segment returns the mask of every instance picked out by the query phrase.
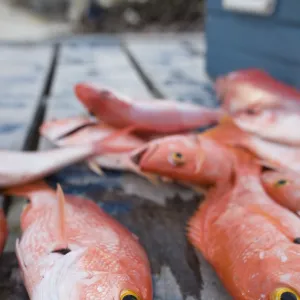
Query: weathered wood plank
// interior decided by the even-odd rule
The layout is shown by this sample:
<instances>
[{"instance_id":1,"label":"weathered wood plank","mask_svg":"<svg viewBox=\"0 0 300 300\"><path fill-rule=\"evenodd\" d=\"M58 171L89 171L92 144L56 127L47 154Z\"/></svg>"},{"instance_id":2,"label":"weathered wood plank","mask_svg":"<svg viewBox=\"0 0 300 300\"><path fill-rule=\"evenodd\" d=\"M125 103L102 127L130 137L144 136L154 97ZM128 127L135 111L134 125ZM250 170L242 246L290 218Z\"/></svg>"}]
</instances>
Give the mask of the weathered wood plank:
<instances>
[{"instance_id":1,"label":"weathered wood plank","mask_svg":"<svg viewBox=\"0 0 300 300\"><path fill-rule=\"evenodd\" d=\"M36 117L40 107L41 99L45 86L46 79L49 74L54 52L53 47L42 45L14 45L6 46L2 44L0 46L0 127L0 149L20 150L30 148L29 141L31 140L37 121ZM12 201L8 215L8 223L10 230L10 235L4 251L14 251L15 243L15 239L19 232L14 229L19 228L19 215L20 211L18 203L16 211L14 208L15 201Z\"/></svg>"},{"instance_id":2,"label":"weathered wood plank","mask_svg":"<svg viewBox=\"0 0 300 300\"><path fill-rule=\"evenodd\" d=\"M84 164L78 164L67 168L48 178L48 183L55 187L58 181L66 193L79 194L92 199L132 231L138 235L149 256L153 272L153 278L155 293L155 299L199 299L201 280L197 258L193 249L186 239L185 234L185 225L187 219L197 207L198 202L194 192L170 184L166 184L156 187L145 180L132 174L123 174L119 172L106 171L106 177L100 177L90 172ZM59 118L85 113L73 94L72 85L79 80L93 80L110 86L137 99L151 99L152 95L148 91L141 79L118 44L102 45L91 45L85 44L73 46L69 44L63 46L58 62L57 75L47 107L46 119ZM50 145L42 141L40 147L44 149Z\"/></svg>"},{"instance_id":3,"label":"weathered wood plank","mask_svg":"<svg viewBox=\"0 0 300 300\"><path fill-rule=\"evenodd\" d=\"M197 43L196 38L192 37L176 39L162 39L158 36L149 38L145 37L128 37L125 41L125 45L133 59L147 78L152 84L156 90L166 98L173 98L182 101L188 101L201 104L207 106L215 106L217 101L213 92L212 83L205 71L205 58L203 54L205 51L205 43L203 35L199 34Z\"/></svg>"}]
</instances>

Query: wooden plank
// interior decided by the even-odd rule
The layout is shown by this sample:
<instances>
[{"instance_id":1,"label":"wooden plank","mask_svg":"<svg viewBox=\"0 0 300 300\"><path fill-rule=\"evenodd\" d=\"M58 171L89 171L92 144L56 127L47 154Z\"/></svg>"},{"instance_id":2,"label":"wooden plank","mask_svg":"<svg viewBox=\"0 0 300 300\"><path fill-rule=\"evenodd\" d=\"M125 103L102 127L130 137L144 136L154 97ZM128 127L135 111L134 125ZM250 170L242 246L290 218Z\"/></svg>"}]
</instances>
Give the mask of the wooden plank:
<instances>
[{"instance_id":1,"label":"wooden plank","mask_svg":"<svg viewBox=\"0 0 300 300\"><path fill-rule=\"evenodd\" d=\"M59 181L66 193L79 194L94 200L107 212L112 215L139 237L148 254L152 266L155 295L154 299L199 299L202 281L197 256L192 247L187 241L185 235L186 222L198 205L199 199L193 192L171 184L162 184L158 187L154 186L145 180L132 174L125 174L118 172L107 171L105 177L100 177L90 172L84 164L78 164L67 168L46 179L54 188ZM118 43L107 45L100 44L96 45L81 44L77 43L76 47L66 43L60 53L55 82L48 101L46 119L82 114L84 111L75 98L72 91L72 84L79 80L97 80L121 91L129 96L139 99L151 99L153 95L150 94ZM42 141L39 149L44 149L50 145ZM95 69L96 76L89 75L91 68Z\"/></svg>"},{"instance_id":2,"label":"wooden plank","mask_svg":"<svg viewBox=\"0 0 300 300\"><path fill-rule=\"evenodd\" d=\"M54 51L52 46L40 45L13 45L7 46L0 44L0 86L0 149L19 150L30 148L28 141L32 139L32 135L36 126L37 119L36 119L47 77L49 74ZM12 202L7 218L10 231L10 234L5 249L6 252L14 251L15 245L15 240L19 233L15 228L19 228L19 222L20 208L16 201Z\"/></svg>"},{"instance_id":3,"label":"wooden plank","mask_svg":"<svg viewBox=\"0 0 300 300\"><path fill-rule=\"evenodd\" d=\"M204 37L199 34L198 45L194 42L194 51L191 47L191 38L187 39L162 39L156 36L151 38L143 37L135 37L127 38L125 42L125 46L138 66L155 88L161 94L166 98L171 98L182 101L192 102L207 106L214 107L217 102L213 92L212 83L205 71L205 58L202 54L205 49Z\"/></svg>"}]
</instances>

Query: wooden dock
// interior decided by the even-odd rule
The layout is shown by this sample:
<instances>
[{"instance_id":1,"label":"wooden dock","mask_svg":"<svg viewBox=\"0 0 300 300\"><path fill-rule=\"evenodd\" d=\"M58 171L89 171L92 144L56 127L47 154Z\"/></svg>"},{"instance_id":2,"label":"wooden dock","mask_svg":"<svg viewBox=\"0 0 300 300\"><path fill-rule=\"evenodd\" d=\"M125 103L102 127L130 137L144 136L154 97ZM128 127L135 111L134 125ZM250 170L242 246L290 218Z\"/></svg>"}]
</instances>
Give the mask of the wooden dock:
<instances>
[{"instance_id":1,"label":"wooden dock","mask_svg":"<svg viewBox=\"0 0 300 300\"><path fill-rule=\"evenodd\" d=\"M76 37L66 40L37 44L0 43L0 149L31 150L43 150L52 146L38 135L38 127L43 121L81 115L87 113L74 95L73 85L80 81L93 81L109 86L141 101L148 98L154 101L163 101L156 98L170 98L182 101L188 101L212 107L217 105L211 82L205 71L205 44L203 34L181 35L128 35L120 37L108 36L94 36ZM187 241L185 234L186 222L203 199L191 191L172 184L162 184L158 188L133 174L109 171L102 178L92 173L83 162L67 168L47 178L47 182L54 187L59 182L66 193L82 195L93 200L138 236L148 255L153 273L154 293L154 300L224 300L231 299L225 291L211 267ZM12 199L7 213L10 229L10 235L3 255L0 260L0 300L24 300L28 298L22 283L14 250L15 239L20 236L19 219L24 199Z\"/></svg>"}]
</instances>

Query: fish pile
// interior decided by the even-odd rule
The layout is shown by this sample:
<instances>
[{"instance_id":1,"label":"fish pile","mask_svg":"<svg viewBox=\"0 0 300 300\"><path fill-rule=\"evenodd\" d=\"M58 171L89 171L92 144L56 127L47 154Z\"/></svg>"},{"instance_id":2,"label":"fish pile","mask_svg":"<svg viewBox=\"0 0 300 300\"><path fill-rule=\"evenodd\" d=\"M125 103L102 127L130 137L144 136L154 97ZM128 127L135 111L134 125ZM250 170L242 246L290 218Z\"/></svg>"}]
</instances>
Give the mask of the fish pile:
<instances>
[{"instance_id":1,"label":"fish pile","mask_svg":"<svg viewBox=\"0 0 300 300\"><path fill-rule=\"evenodd\" d=\"M147 300L152 298L151 274L148 259L137 238L89 200L71 196L65 197L59 185L56 192L40 180L64 167L79 161L85 161L92 170L101 176L105 176L104 169L114 169L132 172L156 184L160 181L172 181L204 193L206 197L187 224L187 238L203 255L213 267L231 296L238 300L300 300L300 267L297 263L300 257L300 137L296 130L300 125L300 91L273 78L262 69L246 69L232 72L218 78L215 83L215 89L221 105L214 109L195 104L183 103L173 100L142 101L134 100L111 89L97 84L83 82L76 85L73 90L78 99L92 116L81 116L58 120L49 120L40 126L40 134L50 141L57 149L35 153L2 151L0 155L6 156L0 168L0 186L6 195L23 195L31 200L21 215L22 237L16 244L16 251L26 287L31 299L50 299L93 299L105 297L127 300ZM8 234L4 215L0 215L0 251Z\"/></svg>"}]
</instances>

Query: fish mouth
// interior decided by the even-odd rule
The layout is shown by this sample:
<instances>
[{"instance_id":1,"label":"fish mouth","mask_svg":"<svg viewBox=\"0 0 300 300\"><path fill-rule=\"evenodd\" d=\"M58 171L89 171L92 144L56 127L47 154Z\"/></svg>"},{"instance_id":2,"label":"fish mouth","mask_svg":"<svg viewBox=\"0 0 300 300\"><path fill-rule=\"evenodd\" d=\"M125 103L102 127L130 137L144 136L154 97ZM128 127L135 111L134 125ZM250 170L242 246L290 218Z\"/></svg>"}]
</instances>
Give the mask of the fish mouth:
<instances>
[{"instance_id":1,"label":"fish mouth","mask_svg":"<svg viewBox=\"0 0 300 300\"><path fill-rule=\"evenodd\" d=\"M130 157L131 162L133 162L133 163L141 168L150 157L151 157L152 153L154 153L158 147L158 145L150 145L152 146L147 145L133 152L133 153Z\"/></svg>"}]
</instances>

